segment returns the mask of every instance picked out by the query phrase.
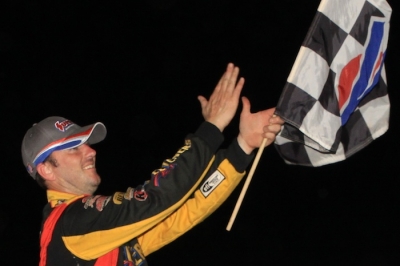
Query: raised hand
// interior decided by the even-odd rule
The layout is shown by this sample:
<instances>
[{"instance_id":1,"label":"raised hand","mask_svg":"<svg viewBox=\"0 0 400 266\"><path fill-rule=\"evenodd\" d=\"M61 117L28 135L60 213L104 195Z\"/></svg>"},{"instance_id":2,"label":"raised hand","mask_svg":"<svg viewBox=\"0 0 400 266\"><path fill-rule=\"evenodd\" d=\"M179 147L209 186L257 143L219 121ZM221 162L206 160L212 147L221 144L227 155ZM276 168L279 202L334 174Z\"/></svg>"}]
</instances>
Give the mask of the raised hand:
<instances>
[{"instance_id":1,"label":"raised hand","mask_svg":"<svg viewBox=\"0 0 400 266\"><path fill-rule=\"evenodd\" d=\"M284 122L280 117L274 115L275 108L272 108L255 113L250 113L250 101L246 97L242 97L243 108L240 116L239 133L238 138L238 142L243 151L249 154L256 148L260 147L262 142L263 138L267 138L266 146L267 146L274 142L276 135L279 133Z\"/></svg>"},{"instance_id":2,"label":"raised hand","mask_svg":"<svg viewBox=\"0 0 400 266\"><path fill-rule=\"evenodd\" d=\"M237 83L237 79L239 72L239 68L234 66L235 64L229 63L225 72L219 81L208 101L204 96L198 96L198 99L200 102L202 110L202 114L205 120L213 124L221 130L221 133L225 128L231 121L235 114L239 103L240 94L244 84L244 78L240 78Z\"/></svg>"}]
</instances>

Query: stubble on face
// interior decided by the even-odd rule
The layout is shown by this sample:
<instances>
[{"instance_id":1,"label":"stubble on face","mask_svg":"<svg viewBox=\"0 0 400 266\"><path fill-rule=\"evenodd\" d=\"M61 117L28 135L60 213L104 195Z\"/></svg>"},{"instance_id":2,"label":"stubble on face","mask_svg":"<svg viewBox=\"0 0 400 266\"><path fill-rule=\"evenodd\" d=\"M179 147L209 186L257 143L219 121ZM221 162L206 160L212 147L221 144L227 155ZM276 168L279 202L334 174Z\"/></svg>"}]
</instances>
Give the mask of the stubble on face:
<instances>
[{"instance_id":1,"label":"stubble on face","mask_svg":"<svg viewBox=\"0 0 400 266\"><path fill-rule=\"evenodd\" d=\"M57 166L53 168L57 181L63 191L70 193L91 195L95 192L100 184L101 179L96 170L95 163L95 158L96 152L87 145L85 144L72 149L57 151L53 152L52 157L53 160Z\"/></svg>"}]
</instances>

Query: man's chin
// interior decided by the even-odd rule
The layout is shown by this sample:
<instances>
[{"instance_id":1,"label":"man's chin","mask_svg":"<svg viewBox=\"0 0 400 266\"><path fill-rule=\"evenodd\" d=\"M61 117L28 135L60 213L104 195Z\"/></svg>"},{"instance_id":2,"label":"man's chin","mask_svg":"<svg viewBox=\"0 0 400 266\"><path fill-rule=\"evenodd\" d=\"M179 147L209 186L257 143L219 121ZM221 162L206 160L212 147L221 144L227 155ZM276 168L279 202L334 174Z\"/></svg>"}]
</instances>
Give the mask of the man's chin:
<instances>
[{"instance_id":1,"label":"man's chin","mask_svg":"<svg viewBox=\"0 0 400 266\"><path fill-rule=\"evenodd\" d=\"M101 179L100 176L98 176L97 174L93 176L91 176L91 182L92 186L97 188L100 184L101 183Z\"/></svg>"}]
</instances>

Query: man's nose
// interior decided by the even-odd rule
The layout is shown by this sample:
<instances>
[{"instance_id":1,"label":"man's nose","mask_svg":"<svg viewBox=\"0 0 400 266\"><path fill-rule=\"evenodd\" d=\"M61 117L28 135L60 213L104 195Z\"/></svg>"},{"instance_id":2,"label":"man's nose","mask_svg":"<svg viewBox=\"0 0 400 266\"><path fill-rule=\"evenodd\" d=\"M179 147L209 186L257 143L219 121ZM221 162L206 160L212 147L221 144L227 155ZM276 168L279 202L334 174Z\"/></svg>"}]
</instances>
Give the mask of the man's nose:
<instances>
[{"instance_id":1,"label":"man's nose","mask_svg":"<svg viewBox=\"0 0 400 266\"><path fill-rule=\"evenodd\" d=\"M82 148L84 148L85 154L89 156L94 157L96 155L96 151L89 145L85 143L85 144L82 145Z\"/></svg>"}]
</instances>

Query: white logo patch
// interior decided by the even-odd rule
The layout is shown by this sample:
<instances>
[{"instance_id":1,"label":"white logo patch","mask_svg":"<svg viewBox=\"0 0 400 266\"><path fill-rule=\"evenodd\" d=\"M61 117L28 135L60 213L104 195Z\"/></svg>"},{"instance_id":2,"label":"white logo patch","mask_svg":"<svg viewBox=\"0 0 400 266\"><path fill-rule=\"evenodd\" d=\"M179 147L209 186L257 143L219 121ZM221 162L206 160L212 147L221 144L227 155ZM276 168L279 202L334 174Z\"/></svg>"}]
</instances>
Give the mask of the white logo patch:
<instances>
[{"instance_id":1,"label":"white logo patch","mask_svg":"<svg viewBox=\"0 0 400 266\"><path fill-rule=\"evenodd\" d=\"M201 193L206 197L211 194L211 193L225 178L220 171L217 170L208 178L200 188Z\"/></svg>"}]
</instances>

